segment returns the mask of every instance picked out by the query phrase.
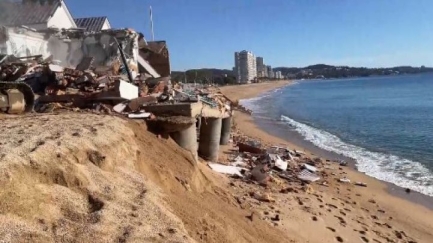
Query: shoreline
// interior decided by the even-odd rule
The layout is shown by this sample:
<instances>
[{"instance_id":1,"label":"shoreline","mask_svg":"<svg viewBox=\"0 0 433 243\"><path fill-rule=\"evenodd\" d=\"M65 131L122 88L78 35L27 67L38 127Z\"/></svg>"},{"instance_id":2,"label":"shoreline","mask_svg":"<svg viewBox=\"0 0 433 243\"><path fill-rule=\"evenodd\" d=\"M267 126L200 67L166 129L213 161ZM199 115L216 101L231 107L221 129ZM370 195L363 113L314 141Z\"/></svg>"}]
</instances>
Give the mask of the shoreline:
<instances>
[{"instance_id":1,"label":"shoreline","mask_svg":"<svg viewBox=\"0 0 433 243\"><path fill-rule=\"evenodd\" d=\"M409 194L405 192L405 188L401 187L390 182L384 181L371 176L365 173L358 171L356 167L356 161L352 158L341 155L334 152L328 151L318 147L311 142L306 140L299 135L295 132L290 131L290 132L285 131L285 134L279 130L278 131L274 131L277 126L271 128L266 126L260 119L253 116L252 117L253 122L261 129L265 132L273 136L275 136L287 141L290 143L295 145L314 157L318 157L329 160L333 161L340 160L344 160L348 162L348 168L355 172L373 179L379 182L386 184L387 187L386 192L392 195L423 206L433 210L433 197L426 195L416 191L412 191ZM289 133L292 138L288 138L287 133Z\"/></svg>"},{"instance_id":2,"label":"shoreline","mask_svg":"<svg viewBox=\"0 0 433 243\"><path fill-rule=\"evenodd\" d=\"M330 187L324 187L319 185L314 186L314 190L321 192L331 199L344 197L357 203L360 210L352 211L352 215L356 218L361 218L370 217L372 212L377 211L380 204L380 209L385 211L393 225L404 229L412 235L416 235L421 239L429 239L426 241L421 240L416 242L428 242L433 241L433 236L429 233L433 231L433 218L425 216L432 214L433 208L433 198L423 194L413 191L409 194L402 188L390 183L371 177L366 174L356 170L354 160L350 166L341 167L333 163L332 168L326 169L327 173L334 175L333 180L346 176L353 182L362 182L367 184L367 187L362 187L352 186L346 187L337 182L332 181ZM252 116L239 111L234 113L234 121L237 128L241 133L251 138L261 141L264 146L277 145L281 145L293 149L303 151L311 158L318 157L322 159L328 159L336 160L335 155L340 156L336 154L319 148L311 143L310 146L305 146L305 139L303 144L280 131L266 129L266 125ZM231 99L236 100L256 98L267 92L292 84L289 80L285 82L256 84L230 87L222 87L221 92ZM353 234L345 232L348 237ZM240 87L242 87L242 92L238 92ZM305 235L306 239L311 236ZM297 226L292 225L290 229ZM375 204L370 204L373 200ZM339 230L345 230L344 227Z\"/></svg>"},{"instance_id":3,"label":"shoreline","mask_svg":"<svg viewBox=\"0 0 433 243\"><path fill-rule=\"evenodd\" d=\"M252 120L260 130L272 136L277 137L285 141L289 146L307 153L314 157L319 157L324 159L333 161L338 160L344 160L348 162L348 167L355 173L368 177L386 185L386 193L423 206L433 211L433 197L421 193L416 191L412 191L409 194L405 192L405 188L399 186L392 183L375 178L357 170L356 165L356 161L352 158L319 148L311 142L306 140L300 135L293 131L289 131L285 130L285 125L280 126L276 124L274 120L270 122L274 124L266 125L266 121L253 115L251 115ZM295 84L293 81L276 81L279 82L287 82L286 85L281 85L280 83L276 83L274 88L270 88L269 86L263 88L261 93L251 93L245 92L243 96L240 100L244 100L258 98L264 94L273 91Z\"/></svg>"}]
</instances>

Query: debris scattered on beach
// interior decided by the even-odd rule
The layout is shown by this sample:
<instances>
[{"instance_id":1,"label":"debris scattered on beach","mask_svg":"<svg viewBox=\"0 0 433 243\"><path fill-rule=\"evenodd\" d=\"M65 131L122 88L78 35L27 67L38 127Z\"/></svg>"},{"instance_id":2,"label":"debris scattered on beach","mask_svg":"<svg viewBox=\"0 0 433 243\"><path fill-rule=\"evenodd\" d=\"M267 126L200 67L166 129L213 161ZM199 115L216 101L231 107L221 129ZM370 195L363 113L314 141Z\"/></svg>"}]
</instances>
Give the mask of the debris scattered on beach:
<instances>
[{"instance_id":1,"label":"debris scattered on beach","mask_svg":"<svg viewBox=\"0 0 433 243\"><path fill-rule=\"evenodd\" d=\"M362 187L367 187L367 184L362 182L356 182L355 185Z\"/></svg>"},{"instance_id":2,"label":"debris scattered on beach","mask_svg":"<svg viewBox=\"0 0 433 243\"><path fill-rule=\"evenodd\" d=\"M340 178L339 181L340 182L345 183L349 183L352 181L346 177L342 177L344 178Z\"/></svg>"},{"instance_id":3,"label":"debris scattered on beach","mask_svg":"<svg viewBox=\"0 0 433 243\"><path fill-rule=\"evenodd\" d=\"M339 163L340 166L347 166L348 165L347 161L341 160Z\"/></svg>"}]
</instances>

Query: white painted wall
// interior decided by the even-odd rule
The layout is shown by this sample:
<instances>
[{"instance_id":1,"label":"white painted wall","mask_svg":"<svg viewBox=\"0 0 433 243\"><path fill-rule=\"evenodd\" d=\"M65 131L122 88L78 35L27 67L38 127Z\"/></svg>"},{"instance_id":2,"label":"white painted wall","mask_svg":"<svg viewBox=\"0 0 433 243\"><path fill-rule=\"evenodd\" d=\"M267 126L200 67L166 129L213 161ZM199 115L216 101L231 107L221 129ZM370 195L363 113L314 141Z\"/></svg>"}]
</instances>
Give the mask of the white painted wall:
<instances>
[{"instance_id":1,"label":"white painted wall","mask_svg":"<svg viewBox=\"0 0 433 243\"><path fill-rule=\"evenodd\" d=\"M43 34L18 28L9 28L8 31L8 39L6 42L2 41L0 43L0 54L12 54L18 57L33 55L38 55L49 56L49 53L47 49L47 43L44 39L44 35Z\"/></svg>"},{"instance_id":2,"label":"white painted wall","mask_svg":"<svg viewBox=\"0 0 433 243\"><path fill-rule=\"evenodd\" d=\"M103 26L102 26L101 30L111 29L110 22L109 24L108 20L107 18L104 22Z\"/></svg>"},{"instance_id":3,"label":"white painted wall","mask_svg":"<svg viewBox=\"0 0 433 243\"><path fill-rule=\"evenodd\" d=\"M20 28L7 28L8 34L7 40L0 40L0 54L12 54L19 57L34 55L41 55L45 58L53 54L53 59L60 61L60 66L75 68L81 61L84 56L91 56L95 58L93 63L97 66L110 66L113 60L117 60L119 56L117 46L113 36L108 33L104 33L97 36L90 36L77 39L63 39L53 35L48 38L44 34L31 31ZM129 64L133 66L137 67L138 53L138 37L131 40L128 46L124 46L126 56L129 57Z\"/></svg>"},{"instance_id":4,"label":"white painted wall","mask_svg":"<svg viewBox=\"0 0 433 243\"><path fill-rule=\"evenodd\" d=\"M62 3L62 6L57 9L53 15L49 20L47 24L47 27L65 28L66 29L72 28L76 28L76 25L65 6Z\"/></svg>"}]
</instances>

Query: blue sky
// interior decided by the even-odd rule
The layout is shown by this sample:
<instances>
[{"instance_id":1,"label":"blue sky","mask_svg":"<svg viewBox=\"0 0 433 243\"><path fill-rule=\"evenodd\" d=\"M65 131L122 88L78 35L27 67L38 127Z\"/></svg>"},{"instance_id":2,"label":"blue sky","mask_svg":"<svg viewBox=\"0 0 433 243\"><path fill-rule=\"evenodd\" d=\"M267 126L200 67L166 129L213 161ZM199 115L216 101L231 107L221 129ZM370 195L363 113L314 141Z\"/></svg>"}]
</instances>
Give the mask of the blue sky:
<instances>
[{"instance_id":1,"label":"blue sky","mask_svg":"<svg viewBox=\"0 0 433 243\"><path fill-rule=\"evenodd\" d=\"M117 28L130 27L142 32L150 41L149 6L153 8L155 40L167 40L169 47L173 71L195 68L232 68L234 60L233 52L248 49L258 56L263 56L266 64L276 67L281 66L303 66L320 63L355 66L380 67L403 65L425 66L433 66L433 0L427 0L121 0L65 0L74 17L97 16L108 16L112 26Z\"/></svg>"}]
</instances>

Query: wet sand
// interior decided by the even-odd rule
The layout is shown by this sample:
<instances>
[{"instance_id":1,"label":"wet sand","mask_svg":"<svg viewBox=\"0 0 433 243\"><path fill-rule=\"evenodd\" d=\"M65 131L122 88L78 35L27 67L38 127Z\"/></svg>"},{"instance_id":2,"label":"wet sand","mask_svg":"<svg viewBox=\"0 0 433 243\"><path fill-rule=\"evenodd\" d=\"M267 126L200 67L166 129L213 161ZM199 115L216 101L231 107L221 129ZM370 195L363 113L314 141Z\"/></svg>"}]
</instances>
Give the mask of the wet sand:
<instances>
[{"instance_id":1,"label":"wet sand","mask_svg":"<svg viewBox=\"0 0 433 243\"><path fill-rule=\"evenodd\" d=\"M336 184L334 189L331 184L329 189L314 188L322 192L325 197L338 198L344 197L352 200L359 210L353 208L351 213L353 218L361 218L370 217L368 212L376 211L378 207L387 212L389 223L393 225L390 229L396 226L402 228L408 234L412 235L419 242L433 242L433 218L426 215L433 215L433 198L414 192L406 193L404 189L388 183L375 179L357 171L354 167L354 161L352 161L351 166L345 167L339 167L336 163L332 174L335 174L336 179L346 176L353 182L361 182L365 183L369 186L365 188L355 187L348 187L342 186L340 182ZM238 111L235 115L235 123L240 131L244 134L262 141L262 143L269 145L282 145L294 149L304 151L313 158L318 157L331 160L336 160L341 159L350 160L337 154L322 150L310 143L304 140L298 135L293 132L289 133L282 127L276 126L265 120L257 119L247 114ZM220 89L225 95L234 100L252 98L264 92L290 84L289 82L280 82L276 83L271 83L237 86L228 86ZM361 242L359 237L348 232L345 226L341 230L342 237L346 239L344 242ZM378 233L379 228L371 230L377 234L372 236L369 241L373 238L374 242L387 242L386 237L380 240L373 237L384 236ZM306 239L312 242L317 242L315 237L305 234ZM335 239L327 238L322 242L335 242ZM292 229L297 226L289 224L288 229ZM374 201L376 205L373 208L370 202ZM374 224L381 225L377 222L371 222ZM376 215L370 216L377 219ZM332 227L340 227L338 224ZM397 241L400 242L411 242L409 241ZM354 230L356 231L356 222ZM305 227L309 227L308 223Z\"/></svg>"},{"instance_id":2,"label":"wet sand","mask_svg":"<svg viewBox=\"0 0 433 243\"><path fill-rule=\"evenodd\" d=\"M355 172L361 173L356 170L356 162L354 159L332 152L322 149L318 147L309 141L307 141L298 133L294 131L288 131L287 125L283 124L278 124L274 121L264 120L266 119L257 118L253 116L253 121L257 124L259 128L265 131L271 135L282 139L287 140L294 145L302 150L307 152L314 156L330 160L337 161L343 160L348 162L349 167ZM388 186L387 192L391 194L421 205L429 208L433 210L433 197L432 197L413 191L409 194L405 192L405 188L400 187L388 182L378 180Z\"/></svg>"}]
</instances>

